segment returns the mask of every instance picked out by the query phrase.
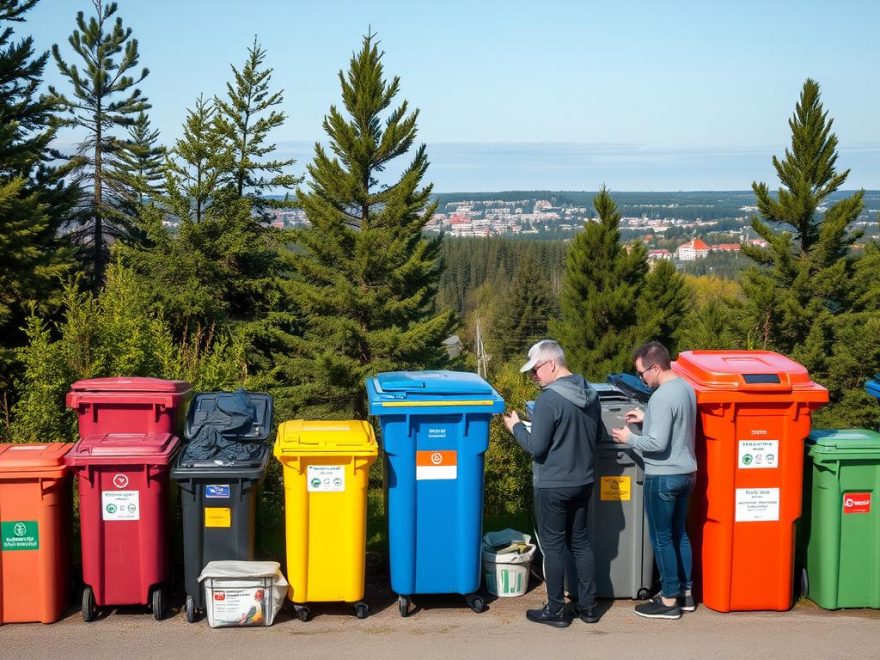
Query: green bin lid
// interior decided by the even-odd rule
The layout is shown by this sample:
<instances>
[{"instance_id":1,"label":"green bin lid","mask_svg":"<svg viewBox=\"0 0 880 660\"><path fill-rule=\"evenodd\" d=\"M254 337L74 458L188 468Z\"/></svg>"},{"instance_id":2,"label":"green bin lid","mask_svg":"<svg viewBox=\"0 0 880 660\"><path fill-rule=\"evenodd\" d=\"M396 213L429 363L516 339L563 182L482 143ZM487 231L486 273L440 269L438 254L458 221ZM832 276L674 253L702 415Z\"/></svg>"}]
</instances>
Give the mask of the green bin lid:
<instances>
[{"instance_id":1,"label":"green bin lid","mask_svg":"<svg viewBox=\"0 0 880 660\"><path fill-rule=\"evenodd\" d=\"M852 429L813 429L807 439L806 446L811 455L843 453L847 454L858 453L868 453L880 455L880 433L867 429L856 428Z\"/></svg>"}]
</instances>

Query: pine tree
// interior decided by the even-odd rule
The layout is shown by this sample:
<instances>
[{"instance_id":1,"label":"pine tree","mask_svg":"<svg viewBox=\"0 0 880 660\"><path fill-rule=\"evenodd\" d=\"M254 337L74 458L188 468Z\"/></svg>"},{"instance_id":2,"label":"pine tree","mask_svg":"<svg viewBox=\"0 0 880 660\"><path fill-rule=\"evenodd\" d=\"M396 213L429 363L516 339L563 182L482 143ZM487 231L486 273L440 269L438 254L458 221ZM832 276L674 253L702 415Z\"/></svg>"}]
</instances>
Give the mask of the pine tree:
<instances>
[{"instance_id":1,"label":"pine tree","mask_svg":"<svg viewBox=\"0 0 880 660\"><path fill-rule=\"evenodd\" d=\"M538 261L530 254L526 253L519 263L499 306L499 312L490 328L491 344L490 351L494 358L505 361L515 356L524 356L532 343L547 336L547 326L552 314L554 306L549 284L544 271Z\"/></svg>"},{"instance_id":2,"label":"pine tree","mask_svg":"<svg viewBox=\"0 0 880 660\"><path fill-rule=\"evenodd\" d=\"M646 276L644 286L639 293L639 303L637 312L639 332L638 343L653 340L661 342L673 355L677 354L680 335L683 329L683 324L690 309L691 293L684 278L669 260L660 260L654 264Z\"/></svg>"},{"instance_id":3,"label":"pine tree","mask_svg":"<svg viewBox=\"0 0 880 660\"><path fill-rule=\"evenodd\" d=\"M585 221L584 229L571 242L567 256L565 277L560 302L561 318L550 322L550 333L564 348L571 367L591 379L604 380L609 373L629 369L631 365L630 355L639 339L637 310L640 292L647 270L646 251L640 243L625 247L621 246L619 229L620 215L613 199L604 186L593 200L599 221Z\"/></svg>"},{"instance_id":4,"label":"pine tree","mask_svg":"<svg viewBox=\"0 0 880 660\"><path fill-rule=\"evenodd\" d=\"M863 191L830 202L829 197L843 186L850 171L836 172L837 139L831 131L833 122L821 105L819 85L809 78L804 85L789 126L793 137L782 161L773 156L773 164L782 185L774 199L765 183L752 184L761 218L753 217L751 226L767 243L767 248L744 244L743 252L760 265L744 273L743 285L745 299L740 312L741 331L749 347L773 349L788 355L805 365L813 378L830 389L832 405L817 416L826 423L849 418L860 396L852 397L877 366L866 360L880 357L880 337L867 331L880 299L880 291L866 282L876 277L859 267L860 256L851 249L863 233L852 226L863 210Z\"/></svg>"},{"instance_id":5,"label":"pine tree","mask_svg":"<svg viewBox=\"0 0 880 660\"><path fill-rule=\"evenodd\" d=\"M72 265L71 249L57 235L75 198L76 190L64 186L61 180L63 173L49 166L52 158L49 147L55 135L51 122L54 105L51 99L38 93L49 53L35 55L32 37L15 40L11 23L22 22L26 13L38 0L0 0L0 265L0 361L0 389L8 390L17 372L14 350L26 339L21 329L33 303L41 313L49 313L60 301L59 279Z\"/></svg>"},{"instance_id":6,"label":"pine tree","mask_svg":"<svg viewBox=\"0 0 880 660\"><path fill-rule=\"evenodd\" d=\"M91 262L93 285L96 289L103 283L109 239L126 239L134 229L134 219L127 215L121 200L132 193L127 181L113 176L112 171L119 171L122 140L116 131L135 125L138 115L151 107L136 87L149 73L146 67L138 73L133 72L139 63L138 42L132 38L132 28L124 28L121 17L111 21L117 10L117 3L93 0L95 15L86 20L83 12L77 12L75 29L68 40L70 46L83 63L83 70L65 61L57 44L52 46L52 54L61 74L72 84L72 99L50 86L50 91L69 115L60 121L63 125L84 130L85 136L70 164L76 184L91 190L91 195L79 211L76 219L82 228L73 235L84 244L91 245Z\"/></svg>"},{"instance_id":7,"label":"pine tree","mask_svg":"<svg viewBox=\"0 0 880 660\"><path fill-rule=\"evenodd\" d=\"M366 377L381 371L435 366L444 360L441 342L451 328L452 314L435 312L440 238L426 239L421 232L437 206L430 200L431 186L419 187L429 165L424 146L419 147L397 180L382 186L377 178L395 159L409 152L416 138L418 110L410 112L406 101L389 111L400 86L398 77L386 82L375 35L366 35L361 50L352 56L348 73L339 72L345 115L333 105L323 123L334 158L318 143L309 169L309 188L297 197L311 224L294 235L296 248L288 257L293 273L288 289L293 308L301 315L304 336L290 338L294 354L281 368L297 405L324 404L327 414L366 416L363 386Z\"/></svg>"},{"instance_id":8,"label":"pine tree","mask_svg":"<svg viewBox=\"0 0 880 660\"><path fill-rule=\"evenodd\" d=\"M262 196L268 189L293 189L301 180L283 171L294 163L293 159L281 160L262 160L275 149L275 144L265 144L272 130L281 126L286 119L285 113L274 109L283 102L283 91L270 92L272 68L262 68L266 53L255 37L253 45L248 49L248 57L241 71L232 66L234 81L227 83L227 99L216 98L215 103L218 111L219 129L233 151L229 174L238 196L248 195L257 209L267 205L291 205L287 204L272 204Z\"/></svg>"},{"instance_id":9,"label":"pine tree","mask_svg":"<svg viewBox=\"0 0 880 660\"><path fill-rule=\"evenodd\" d=\"M165 167L166 149L159 142L159 130L151 128L150 120L146 113L141 112L132 125L128 127L128 137L119 143L118 161L108 169L110 178L122 182L119 204L122 211L128 216L137 217L140 213L143 206L154 201L163 193L166 173Z\"/></svg>"}]
</instances>

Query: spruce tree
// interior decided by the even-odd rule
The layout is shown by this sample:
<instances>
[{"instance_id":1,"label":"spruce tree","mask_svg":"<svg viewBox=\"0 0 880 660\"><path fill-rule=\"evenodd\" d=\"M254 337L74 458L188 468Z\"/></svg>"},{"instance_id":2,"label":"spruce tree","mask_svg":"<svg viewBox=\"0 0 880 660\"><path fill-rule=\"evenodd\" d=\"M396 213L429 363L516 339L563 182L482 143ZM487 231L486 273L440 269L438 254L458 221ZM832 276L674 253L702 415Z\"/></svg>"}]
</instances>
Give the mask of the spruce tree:
<instances>
[{"instance_id":1,"label":"spruce tree","mask_svg":"<svg viewBox=\"0 0 880 660\"><path fill-rule=\"evenodd\" d=\"M52 47L53 57L62 75L72 85L72 96L68 97L51 86L50 91L67 114L60 119L63 125L84 130L85 136L78 146L76 156L71 159L72 179L79 185L92 191L75 217L81 228L73 234L84 244L91 246L91 268L94 288L103 282L109 239L126 239L135 229L134 218L127 214L122 200L131 193L129 182L112 175L121 168L120 156L122 141L120 130L126 130L137 122L138 115L151 107L136 86L150 73L146 68L136 72L139 61L138 42L132 38L132 29L124 27L120 17L113 18L117 11L117 3L93 0L95 15L86 20L83 12L77 12L76 27L68 40L69 45L81 61L83 69L64 60L57 44Z\"/></svg>"},{"instance_id":2,"label":"spruce tree","mask_svg":"<svg viewBox=\"0 0 880 660\"><path fill-rule=\"evenodd\" d=\"M364 380L379 371L433 367L445 360L441 342L451 328L452 314L435 311L440 238L426 239L421 232L437 206L430 201L431 186L420 186L429 164L424 145L418 147L397 180L381 184L378 178L391 163L411 150L416 138L418 110L410 111L406 100L391 108L401 86L398 77L386 81L375 35L364 36L361 50L352 56L347 73L340 71L343 111L332 105L323 123L332 155L319 143L315 145L313 161L308 167L310 189L299 191L298 200L311 225L294 233L295 249L288 256L293 273L288 288L292 307L301 317L303 336L290 338L293 355L283 363L281 376L292 386L291 393L295 406L322 405L326 414L365 418Z\"/></svg>"},{"instance_id":3,"label":"spruce tree","mask_svg":"<svg viewBox=\"0 0 880 660\"><path fill-rule=\"evenodd\" d=\"M255 37L253 45L248 49L248 56L241 70L232 65L233 81L227 83L227 99L216 98L215 102L218 112L218 125L232 152L232 160L228 174L231 182L239 196L248 195L256 207L291 205L263 199L264 192L271 189L291 189L299 183L298 178L284 171L295 162L291 159L264 159L275 150L275 145L266 143L271 131L281 126L286 120L285 113L276 109L283 101L283 91L271 92L270 87L272 69L263 67L266 53Z\"/></svg>"},{"instance_id":4,"label":"spruce tree","mask_svg":"<svg viewBox=\"0 0 880 660\"><path fill-rule=\"evenodd\" d=\"M808 78L790 121L791 145L782 160L772 157L781 185L774 197L765 183L753 183L760 218L754 217L750 225L767 243L767 248L745 244L742 251L760 265L743 274L744 301L739 316L743 336L748 347L773 349L788 355L806 366L814 379L830 388L832 406L818 414L820 419L831 422L851 418L854 408L868 402L858 391L877 367L868 360L880 357L880 336L870 331L880 292L866 282L876 277L859 267L860 255L851 248L863 233L853 227L863 209L863 191L831 201L830 197L844 185L850 171L837 172L837 140L831 130L833 122L821 105L819 85Z\"/></svg>"},{"instance_id":5,"label":"spruce tree","mask_svg":"<svg viewBox=\"0 0 880 660\"><path fill-rule=\"evenodd\" d=\"M631 369L630 355L640 337L637 312L640 292L647 272L646 251L639 242L626 247L620 244L620 216L616 204L604 186L593 200L599 221L586 221L582 232L578 233L569 246L560 302L561 318L550 322L550 333L564 348L571 367L591 379L604 380L609 373Z\"/></svg>"},{"instance_id":6,"label":"spruce tree","mask_svg":"<svg viewBox=\"0 0 880 660\"><path fill-rule=\"evenodd\" d=\"M546 274L536 258L528 253L524 254L501 300L498 313L490 329L491 342L490 351L495 359L506 361L513 357L525 355L532 343L547 336L547 326L553 312L554 304Z\"/></svg>"},{"instance_id":7,"label":"spruce tree","mask_svg":"<svg viewBox=\"0 0 880 660\"><path fill-rule=\"evenodd\" d=\"M62 185L62 172L51 167L50 145L56 133L51 124L54 105L50 98L38 93L49 53L35 55L32 38L16 39L12 24L22 22L26 12L36 4L36 0L0 0L0 265L0 389L8 390L17 372L14 350L26 340L21 329L32 304L42 313L48 313L60 303L60 278L72 265L72 251L57 234L75 198L76 190Z\"/></svg>"},{"instance_id":8,"label":"spruce tree","mask_svg":"<svg viewBox=\"0 0 880 660\"><path fill-rule=\"evenodd\" d=\"M117 154L119 160L108 169L110 177L123 183L121 187L119 203L121 209L127 216L138 217L143 206L156 200L163 193L166 173L165 167L166 149L159 142L159 131L152 129L148 115L142 111L132 125L128 127L128 137L120 142Z\"/></svg>"},{"instance_id":9,"label":"spruce tree","mask_svg":"<svg viewBox=\"0 0 880 660\"><path fill-rule=\"evenodd\" d=\"M639 305L637 310L639 334L637 341L655 340L663 343L673 355L677 354L680 335L683 329L683 324L691 307L690 302L692 295L684 278L669 260L656 261L645 278L644 285L639 293Z\"/></svg>"}]
</instances>

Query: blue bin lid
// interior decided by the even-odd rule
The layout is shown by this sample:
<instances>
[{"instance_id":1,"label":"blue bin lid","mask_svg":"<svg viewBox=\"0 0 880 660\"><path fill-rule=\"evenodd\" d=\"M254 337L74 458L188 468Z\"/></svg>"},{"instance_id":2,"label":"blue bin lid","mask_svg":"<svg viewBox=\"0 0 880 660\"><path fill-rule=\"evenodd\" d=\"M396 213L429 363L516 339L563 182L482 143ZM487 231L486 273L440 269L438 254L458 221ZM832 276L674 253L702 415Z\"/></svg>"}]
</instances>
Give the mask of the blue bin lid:
<instances>
[{"instance_id":1,"label":"blue bin lid","mask_svg":"<svg viewBox=\"0 0 880 660\"><path fill-rule=\"evenodd\" d=\"M441 371L409 371L385 372L367 379L367 389L371 413L391 412L395 408L403 408L410 405L431 408L431 401L442 407L462 406L468 410L479 408L490 408L481 412L502 412L504 405L503 400L487 381L475 373L440 370Z\"/></svg>"},{"instance_id":2,"label":"blue bin lid","mask_svg":"<svg viewBox=\"0 0 880 660\"><path fill-rule=\"evenodd\" d=\"M880 374L877 374L873 380L868 380L865 386L865 390L872 396L876 398L880 399Z\"/></svg>"}]
</instances>

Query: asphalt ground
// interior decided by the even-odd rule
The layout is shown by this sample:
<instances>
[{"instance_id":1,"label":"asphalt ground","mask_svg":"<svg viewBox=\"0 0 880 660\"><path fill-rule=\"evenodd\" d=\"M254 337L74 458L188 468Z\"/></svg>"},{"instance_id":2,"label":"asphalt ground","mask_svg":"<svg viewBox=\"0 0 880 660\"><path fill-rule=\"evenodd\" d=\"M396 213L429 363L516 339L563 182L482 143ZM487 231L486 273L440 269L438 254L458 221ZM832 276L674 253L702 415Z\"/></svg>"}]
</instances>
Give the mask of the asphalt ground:
<instances>
[{"instance_id":1,"label":"asphalt ground","mask_svg":"<svg viewBox=\"0 0 880 660\"><path fill-rule=\"evenodd\" d=\"M880 610L826 611L803 599L787 612L716 613L702 606L676 621L649 620L636 616L630 600L600 601L601 620L593 625L576 620L566 629L557 629L526 621L525 610L545 602L544 584L533 582L528 593L518 598L487 599L488 608L478 615L469 609L461 596L413 596L414 610L406 619L399 615L396 597L383 581L368 584L366 598L373 610L368 618L360 620L346 604L312 604L312 619L303 623L285 608L271 627L211 629L205 619L189 625L182 614L179 594L167 619L157 622L145 608L128 607L103 612L97 621L86 624L73 605L60 622L53 624L16 624L0 626L0 658L62 658L107 659L156 657L193 658L287 658L411 658L417 660L436 658L601 658L611 660L636 657L681 659L692 658L880 658Z\"/></svg>"}]
</instances>

